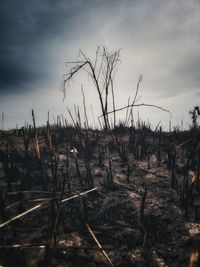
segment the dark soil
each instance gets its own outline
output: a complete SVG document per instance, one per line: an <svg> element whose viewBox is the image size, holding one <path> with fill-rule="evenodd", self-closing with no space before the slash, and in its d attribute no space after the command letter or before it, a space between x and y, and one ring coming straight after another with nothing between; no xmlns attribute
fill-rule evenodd
<svg viewBox="0 0 200 267"><path fill-rule="evenodd" d="M95 187L97 190L62 204L56 231L56 240L54 246L50 250L50 260L46 260L47 251L45 247L47 243L52 225L52 215L55 210L51 201L42 207L5 226L0 228L0 266L51 266L80 267L111 266L102 251L95 242L87 228L87 223L92 230L114 266L131 266L184 267L189 266L189 259L192 252L200 249L200 195L196 183L192 192L192 198L186 198L187 204L181 199L181 187L187 177L187 185L189 189L193 180L189 171L195 171L189 164L186 171L182 156L186 157L191 142L177 150L175 172L178 188L172 185L172 170L168 167L169 160L165 147L171 140L169 134L163 133L161 145L159 142L159 135L155 137L155 146L153 150L151 137L147 136L145 141L146 145L144 152L139 151L139 156L134 154L134 151L129 151L130 139L126 132L115 135L123 143L127 159L123 160L112 142L112 138L102 133L91 132L89 137L90 143L88 152L89 162L94 184L89 186L85 181L83 189L81 186L72 152L69 157L69 170L63 198L67 198ZM41 203L41 198L60 197L59 193L53 193L52 160L50 151L45 140L45 136L41 133L39 139L43 170L45 174L45 189L41 182L41 171L35 155L33 145L30 145L28 154L29 174L27 172L24 155L23 137L15 137L13 133L9 136L19 147L12 146L9 140L2 136L0 146L1 150L0 165L0 191L1 195L0 224L29 209ZM69 141L63 132L59 137L56 154L59 158L56 178L58 182L57 191L61 191L63 181L67 171L67 152L75 145L78 151L77 160L83 182L87 174L84 162L84 154L81 148L77 137ZM190 134L183 133L175 140L179 144L191 138ZM110 157L110 163L112 178L108 174ZM5 161L9 164L7 174L5 170ZM161 160L157 152L160 148ZM22 247L9 247L18 244ZM200 266L196 263L190 266ZM107 152L107 145L109 149L109 156ZM22 193L9 193L23 191ZM137 132L138 141L140 136Z"/></svg>

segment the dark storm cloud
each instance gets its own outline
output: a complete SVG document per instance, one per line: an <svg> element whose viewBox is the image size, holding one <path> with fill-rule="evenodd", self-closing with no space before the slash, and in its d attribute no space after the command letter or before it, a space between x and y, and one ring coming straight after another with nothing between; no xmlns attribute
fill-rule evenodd
<svg viewBox="0 0 200 267"><path fill-rule="evenodd" d="M67 34L70 39L70 33L74 31L74 26L72 22L76 12L81 12L84 6L81 1L53 1L49 0L43 1L35 0L31 1L23 0L5 0L0 2L0 85L0 92L8 93L14 90L22 90L24 86L24 83L32 83L39 79L47 79L47 71L43 72L48 63L48 55L47 51L48 45L53 39L62 38L63 33Z"/></svg>
<svg viewBox="0 0 200 267"><path fill-rule="evenodd" d="M34 79L33 74L36 71L26 70L28 69L24 66L15 65L15 63L14 62L10 64L9 62L2 62L0 66L0 87L2 92L6 93L8 88L11 89L15 90L16 87L20 86L30 80Z"/></svg>
<svg viewBox="0 0 200 267"><path fill-rule="evenodd" d="M94 10L103 9L105 13L109 16L109 10L113 8L113 3L117 4L119 1L94 1L90 0L86 1L76 0L71 1L65 0L56 1L52 0L34 0L30 1L24 0L2 0L0 3L0 63L0 92L7 93L13 92L14 90L19 91L23 90L25 84L34 84L35 82L48 80L48 76L52 75L50 55L48 53L49 46L57 39L61 42L69 42L74 34L78 37L82 34L87 36L88 27L93 27L93 23L99 19L99 24L104 17L94 18L94 22L89 20Z"/></svg>
<svg viewBox="0 0 200 267"><path fill-rule="evenodd" d="M76 0L71 1L67 0L53 1L55 0L34 0L30 1L24 0L2 0L0 3L0 78L0 92L5 93L12 93L15 91L22 91L26 84L34 85L35 82L41 82L47 80L52 74L51 63L51 56L48 49L53 41L65 42L67 47L68 39L70 43L73 36L79 37L84 34L86 39L91 37L86 34L88 34L88 28L92 28L96 22L103 27L106 22L103 19L106 13L108 18L111 13L120 1ZM99 17L94 15L96 10ZM99 14L99 10L104 10ZM128 1L123 2L128 4Z"/></svg>

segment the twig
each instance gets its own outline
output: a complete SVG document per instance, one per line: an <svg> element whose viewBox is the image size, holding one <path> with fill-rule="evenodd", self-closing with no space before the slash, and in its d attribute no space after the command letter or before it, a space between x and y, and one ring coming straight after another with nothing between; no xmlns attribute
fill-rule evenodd
<svg viewBox="0 0 200 267"><path fill-rule="evenodd" d="M87 194L91 192L95 191L99 188L96 187L94 188L84 192L82 192L76 195L70 197L62 200L61 203L64 203L72 199L74 199Z"/></svg>
<svg viewBox="0 0 200 267"><path fill-rule="evenodd" d="M178 148L179 148L183 146L193 140L193 138L191 138L187 140L180 144L175 147Z"/></svg>
<svg viewBox="0 0 200 267"><path fill-rule="evenodd" d="M139 86L142 81L142 75L140 75L137 85L137 87L133 101L131 107L128 118L126 122L125 126L128 125L130 118L133 108L134 104L135 105L138 93L139 89Z"/></svg>
<svg viewBox="0 0 200 267"><path fill-rule="evenodd" d="M111 79L111 90L112 96L113 106L113 110L115 110L115 99L114 90L113 83L113 79ZM116 125L116 115L114 111L114 129Z"/></svg>
<svg viewBox="0 0 200 267"><path fill-rule="evenodd" d="M146 187L142 198L140 209L139 220L141 224L142 228L144 232L144 234L143 247L145 247L146 243L147 235L147 231L145 227L144 216L144 212L146 199L147 193L147 189Z"/></svg>
<svg viewBox="0 0 200 267"><path fill-rule="evenodd" d="M46 243L38 244L24 243L26 244L22 244L4 245L0 245L0 249L21 249L32 248L41 249L45 249L46 245ZM66 245L64 242L67 240L60 240L58 245L54 246L57 248L63 248L63 244L65 245L64 249L72 249L94 250L102 250L102 249L98 247L86 246L80 246ZM123 249L123 247L119 246L121 247L106 247L106 250L112 251L117 250Z"/></svg>
<svg viewBox="0 0 200 267"><path fill-rule="evenodd" d="M32 208L20 214L5 222L1 224L0 223L0 228L2 228L7 225L18 219L23 217L28 214L34 211L35 210L39 209L40 208L49 201L50 200L46 201L45 202L35 206L35 207Z"/></svg>
<svg viewBox="0 0 200 267"><path fill-rule="evenodd" d="M136 107L144 106L149 107L157 108L163 111L170 113L170 117L172 117L172 115L170 111L159 106L151 104L142 103L140 104L128 105L124 107L116 109L108 112L104 114L107 115L111 114L115 112L121 111L128 108L133 106ZM104 115L101 115L97 118L100 118Z"/></svg>
<svg viewBox="0 0 200 267"><path fill-rule="evenodd" d="M18 201L9 205L5 207L5 210L12 209L10 208L15 208L20 205L31 203L36 202L42 202L50 199L48 198L39 198L35 199L30 199Z"/></svg>
<svg viewBox="0 0 200 267"><path fill-rule="evenodd" d="M94 113L92 105L91 106L92 118L93 118L94 130L96 128L95 123Z"/></svg>
<svg viewBox="0 0 200 267"><path fill-rule="evenodd" d="M127 108L126 113L125 124L124 124L126 127L127 123L129 111L129 108ZM130 102L130 96L128 99L128 107L130 104L129 105Z"/></svg>
<svg viewBox="0 0 200 267"><path fill-rule="evenodd" d="M98 246L99 248L102 252L105 257L110 264L110 265L114 267L113 263L112 262L107 254L97 239L94 233L88 224L86 224L86 226L89 232Z"/></svg>
<svg viewBox="0 0 200 267"><path fill-rule="evenodd" d="M85 96L82 84L81 87L81 88L83 99L83 104L84 108L85 120L87 129L89 129L89 125L87 115L86 107L85 100Z"/></svg>
<svg viewBox="0 0 200 267"><path fill-rule="evenodd" d="M40 208L46 204L53 199L51 198L47 200L40 204L35 206L32 208L24 212L1 224L0 223L0 228L2 228L7 225L18 219L23 217L28 214ZM61 201L60 202L60 203L64 203L71 200L87 194L93 191L95 191L99 188L96 187L92 189L75 195L68 198L64 199Z"/></svg>
<svg viewBox="0 0 200 267"><path fill-rule="evenodd" d="M44 249L46 245L47 244L34 244L24 243L26 244L21 244L5 245L0 245L0 249L7 249L18 248L22 249L20 248L40 248Z"/></svg>

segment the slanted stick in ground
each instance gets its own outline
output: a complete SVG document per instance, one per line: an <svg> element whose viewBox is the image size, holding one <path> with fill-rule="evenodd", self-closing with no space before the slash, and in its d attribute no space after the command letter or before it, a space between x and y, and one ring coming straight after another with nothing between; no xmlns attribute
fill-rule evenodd
<svg viewBox="0 0 200 267"><path fill-rule="evenodd" d="M106 259L109 263L110 265L114 267L113 263L112 262L107 254L99 242L94 233L88 224L86 224L86 226L89 232L98 246L99 248L102 252Z"/></svg>
<svg viewBox="0 0 200 267"><path fill-rule="evenodd" d="M24 212L1 224L0 223L0 228L2 228L15 221L36 210L39 209L53 199L51 198L43 202ZM61 204L71 200L87 194L88 193L93 192L91 191L96 191L97 189L97 187L94 188L89 190L75 195L68 198L64 199L60 201Z"/></svg>
<svg viewBox="0 0 200 267"><path fill-rule="evenodd" d="M91 191L95 191L99 188L96 187L94 188L89 190L78 194L65 199L61 200L61 203L64 203L72 199L74 199L87 194L88 193L93 192Z"/></svg>
<svg viewBox="0 0 200 267"><path fill-rule="evenodd" d="M40 208L45 204L48 202L46 201L42 203L38 205L37 205L34 207L16 216L9 220L8 220L5 222L1 224L0 223L0 228L2 228L7 225L17 220L18 219L19 219L32 212Z"/></svg>

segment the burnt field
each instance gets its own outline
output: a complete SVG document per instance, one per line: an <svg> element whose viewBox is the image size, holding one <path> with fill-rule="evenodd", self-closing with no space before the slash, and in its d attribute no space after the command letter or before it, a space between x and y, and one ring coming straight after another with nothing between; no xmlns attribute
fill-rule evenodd
<svg viewBox="0 0 200 267"><path fill-rule="evenodd" d="M73 126L59 124L51 126L48 122L46 127L36 127L33 118L33 126L26 126L22 130L0 131L0 266L7 266L118 266L199 266L200 230L200 185L199 181L200 169L200 133L198 128L187 131L162 132L161 127L153 131L142 123L136 128L119 126L111 130L93 130L86 127L82 128L78 123Z"/></svg>

